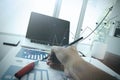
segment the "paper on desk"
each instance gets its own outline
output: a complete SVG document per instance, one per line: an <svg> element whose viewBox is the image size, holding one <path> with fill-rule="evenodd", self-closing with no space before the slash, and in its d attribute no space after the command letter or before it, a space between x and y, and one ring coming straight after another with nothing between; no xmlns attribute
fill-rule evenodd
<svg viewBox="0 0 120 80"><path fill-rule="evenodd" d="M23 80L67 80L67 79L63 72L62 71L58 71L50 68L46 68L46 70L44 67L44 70L42 66L41 68L37 69L39 68L36 68L29 73L25 75L20 79ZM6 70L6 71L3 76L2 76L0 80L14 80L14 77L13 77L16 72L22 68L20 66L12 65Z"/></svg>
<svg viewBox="0 0 120 80"><path fill-rule="evenodd" d="M36 60L34 60L26 59L18 57L16 57L17 53L20 51L21 47L16 47L12 49L8 54L8 56L7 54L1 62L0 65L1 69L0 70L0 80L14 80L13 77L15 73L26 65L34 61ZM41 61L39 61L39 64L35 66L34 70L30 72L31 73L25 75L22 79L23 80L30 80L28 79L32 80L31 79L37 80L41 79L40 80L44 79L42 80L66 80L66 78L64 74L64 72L55 70L49 67L46 63L47 62Z"/></svg>

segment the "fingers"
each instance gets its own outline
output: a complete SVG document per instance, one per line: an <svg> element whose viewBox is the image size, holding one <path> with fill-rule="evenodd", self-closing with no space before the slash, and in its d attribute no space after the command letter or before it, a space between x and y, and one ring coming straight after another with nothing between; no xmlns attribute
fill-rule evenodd
<svg viewBox="0 0 120 80"><path fill-rule="evenodd" d="M74 56L74 52L77 51L75 47L74 46L64 47L53 46L51 50L51 53L48 58L47 65L48 65L53 68L60 68L62 64L62 69L64 64L64 67L66 65L68 61L73 60L72 56L73 57Z"/></svg>
<svg viewBox="0 0 120 80"><path fill-rule="evenodd" d="M51 54L48 56L47 61L47 65L48 65L52 68L57 70L61 70L64 71L64 67L57 58L54 50L57 49L55 47L51 49Z"/></svg>
<svg viewBox="0 0 120 80"><path fill-rule="evenodd" d="M61 70L64 71L64 66L62 64L54 63L50 57L49 55L47 62L47 66L48 65L52 68L57 70Z"/></svg>
<svg viewBox="0 0 120 80"><path fill-rule="evenodd" d="M74 56L79 56L77 55L78 53L76 47L72 46L66 47L62 47L54 46L53 48L52 46L52 51L50 52L53 52L56 56L56 57L63 65L66 64L65 62L71 59L73 59Z"/></svg>
<svg viewBox="0 0 120 80"><path fill-rule="evenodd" d="M58 46L53 46L51 50L52 54L53 52L57 55L58 54L65 54L75 52L77 52L77 50L75 46L62 47Z"/></svg>
<svg viewBox="0 0 120 80"><path fill-rule="evenodd" d="M77 53L78 55L76 47L72 46L67 47L63 47L53 46L51 50L51 54L50 55L48 58L47 65L49 65L51 68L64 71L67 77L71 80L80 80L75 78L74 77L74 72L72 70L74 63L74 58L75 60L76 56L78 57Z"/></svg>

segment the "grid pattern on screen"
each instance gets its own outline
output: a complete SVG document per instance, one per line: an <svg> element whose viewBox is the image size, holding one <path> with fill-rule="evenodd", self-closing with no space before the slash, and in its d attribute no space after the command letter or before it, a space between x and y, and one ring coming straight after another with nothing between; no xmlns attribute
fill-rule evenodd
<svg viewBox="0 0 120 80"><path fill-rule="evenodd" d="M41 51L33 49L23 48L22 47L18 53L17 53L16 57L25 58L26 59L37 60L41 60L47 56L48 56L48 53Z"/></svg>
<svg viewBox="0 0 120 80"><path fill-rule="evenodd" d="M20 80L49 80L48 70L42 69L35 69L33 70L29 73L22 77ZM21 67L13 65L11 65L2 77L1 80L14 80L14 75Z"/></svg>

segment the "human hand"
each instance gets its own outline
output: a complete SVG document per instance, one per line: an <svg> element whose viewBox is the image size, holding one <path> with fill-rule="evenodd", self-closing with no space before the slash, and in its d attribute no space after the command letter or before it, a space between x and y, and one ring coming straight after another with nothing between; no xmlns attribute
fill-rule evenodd
<svg viewBox="0 0 120 80"><path fill-rule="evenodd" d="M67 48L63 47L53 46L51 50L51 53L48 58L47 64L51 67L58 70L64 70L65 73L67 77L70 77L68 78L72 77L72 74L70 70L69 72L68 66L72 67L72 66L71 62L75 61L73 60L75 56L78 56L78 53L75 47L74 46L66 47Z"/></svg>
<svg viewBox="0 0 120 80"><path fill-rule="evenodd" d="M62 70L63 72L64 68L64 67L58 59L57 60L56 53L53 51L57 48L53 47L52 46L51 52L48 56L47 61L47 65L48 65L52 68L59 70Z"/></svg>
<svg viewBox="0 0 120 80"><path fill-rule="evenodd" d="M51 53L48 58L48 63L47 61L48 65L49 65L53 68L59 69L63 69L65 73L65 74L69 79L70 80L117 80L117 79L103 71L89 63L82 58L80 56L78 53L77 49L73 46L65 47L61 47L53 46L51 50Z"/></svg>

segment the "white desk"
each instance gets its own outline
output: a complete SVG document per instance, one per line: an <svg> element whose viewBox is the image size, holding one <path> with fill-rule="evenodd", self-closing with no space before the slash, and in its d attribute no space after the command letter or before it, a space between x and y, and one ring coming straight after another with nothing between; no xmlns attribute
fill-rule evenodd
<svg viewBox="0 0 120 80"><path fill-rule="evenodd" d="M47 49L48 51L52 48L49 46L42 45L40 44L30 43L30 41L29 40L24 38L25 37L12 37L8 35L2 35L4 34L0 35L0 50L2 50L0 54L1 56L3 53L4 57L3 56L0 62L0 80L2 77L9 68L11 68L11 65L13 69L14 65L16 67L21 67L21 68L28 64L29 63L34 61L35 60L31 60L22 58L16 57L16 55L21 48L21 44L22 46L26 46L42 49ZM46 70L49 76L49 79L47 79L45 76L44 80L67 80L65 78L65 76L63 72L51 69L49 66L47 66L45 62L39 62L39 63L35 68L35 70L38 70L38 71L35 71L27 75L28 80L29 80L30 77L30 80L33 80L31 79L36 80L34 79L38 80L39 79L36 79L41 77L38 75L37 74L37 73L40 74L42 73L38 72L39 70L44 70ZM104 71L105 71L111 75L116 77L120 80L120 75L119 75L103 64L99 61L95 59L85 58L84 59L92 64L97 67L103 70ZM17 47L10 46L4 45L3 46L2 41L5 41L3 40L8 38L9 37L13 39L13 38L16 39L14 38L20 39L21 42L20 43ZM37 77L33 77L35 76L37 76L35 75L39 76L39 77L35 78ZM9 78L12 76L7 76L7 78ZM25 80L27 79L22 79Z"/></svg>
<svg viewBox="0 0 120 80"><path fill-rule="evenodd" d="M0 62L12 48L17 47L15 46L3 45L4 40L5 41L14 40L18 39L16 40L20 40L20 42L18 46L25 46L37 48L41 49L45 49L50 50L51 47L50 46L46 46L41 44L33 43L30 42L30 40L25 38L25 36L16 35L12 34L4 33L0 33Z"/></svg>
<svg viewBox="0 0 120 80"><path fill-rule="evenodd" d="M41 44L31 43L30 40L26 39L24 36L12 35L2 33L1 35L0 33L0 57L1 55L0 59L0 80L1 80L1 77L2 78L5 73L6 75L6 70L7 72L9 68L10 69L17 67L21 68L30 63L34 61L36 60L25 59L23 58L16 57L17 54L21 48L21 46L31 47L32 48L43 49L48 50L48 53L51 49L51 46L46 46ZM51 68L45 63L47 62L44 62L40 61L38 65L35 66L35 70L32 71L34 72L27 74L28 77L21 79L24 80L38 80L39 78L43 78L43 80L65 80L65 76L63 72L62 71L58 71ZM3 42L7 40L11 40L9 39L14 39L12 40L16 39L20 40L20 42L18 46L15 46L3 45ZM5 77L9 79L7 80L11 80L8 78L12 78L10 77L12 76L8 75ZM45 76L46 73L47 72L48 76L45 77ZM44 75L44 76L40 77L40 75ZM44 70L46 71L46 72L45 73ZM41 73L42 71L42 74Z"/></svg>
<svg viewBox="0 0 120 80"><path fill-rule="evenodd" d="M55 70L49 67L46 63L47 62L40 61L38 65L36 65L33 71L34 72L31 72L21 79L22 80L37 80L41 78L41 71L42 73L42 78L44 78L44 80L67 80L64 74L64 72ZM20 67L21 68L30 63L36 60L25 59L23 58L16 57L17 54L21 48L19 45L18 47L16 47L12 48L8 54L1 60L0 65L0 79L4 77L3 76L6 72L10 68L14 70L16 67ZM88 62L89 62L95 66L108 73L113 76L114 76L120 80L120 75L119 75L103 64L99 61L95 59L87 57L84 57L83 59ZM8 75L7 74L6 78L9 78L13 77L14 76ZM46 74L48 75L43 75ZM7 79L9 80L11 79Z"/></svg>
<svg viewBox="0 0 120 80"><path fill-rule="evenodd" d="M28 80L33 80L31 79L39 80L37 79L42 77L40 77L41 73L42 70L42 76L43 74L42 78L45 80L65 80L65 76L63 72L62 71L58 71L51 68L45 63L47 62L40 61L38 65L36 65L34 70L37 70L32 72L31 72L25 76L29 76L25 78L27 79L22 78L24 79L21 80L27 80L28 77ZM22 47L16 47L11 50L10 51L1 61L0 64L0 79L1 79L8 69L12 66L15 67L13 66L17 67L21 67L21 68L26 65L30 63L31 62L36 61L34 60L27 59L16 57L16 55L19 51L21 48ZM11 78L13 76L11 75L7 75L6 78ZM44 74L48 74L45 78L45 75ZM7 79L9 80L11 79Z"/></svg>

